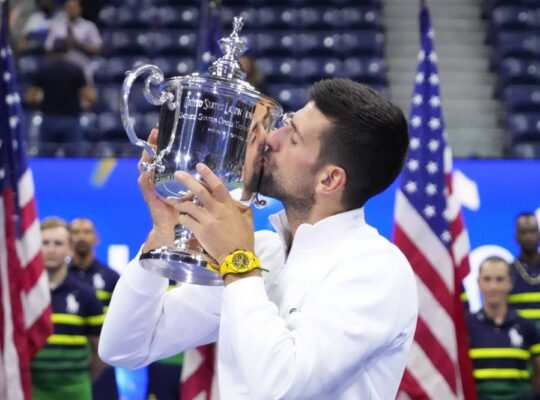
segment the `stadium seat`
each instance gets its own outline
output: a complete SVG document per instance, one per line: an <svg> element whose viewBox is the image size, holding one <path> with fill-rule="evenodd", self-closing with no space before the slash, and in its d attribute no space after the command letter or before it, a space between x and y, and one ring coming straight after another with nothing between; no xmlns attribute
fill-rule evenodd
<svg viewBox="0 0 540 400"><path fill-rule="evenodd" d="M295 27L299 20L298 12L295 8L289 7L262 7L258 9L257 22L258 28L262 30L281 29L291 29Z"/></svg>
<svg viewBox="0 0 540 400"><path fill-rule="evenodd" d="M153 32L140 32L137 36L136 42L144 49L145 54L151 57L154 57L166 55L173 55L178 56L179 54L190 55L194 54L197 45L196 34L189 31L185 31L167 30L169 31Z"/></svg>
<svg viewBox="0 0 540 400"><path fill-rule="evenodd" d="M331 58L304 58L299 61L298 75L297 80L301 83L310 83L337 75L342 69L342 64L339 59Z"/></svg>
<svg viewBox="0 0 540 400"><path fill-rule="evenodd" d="M94 111L105 112L109 112L119 114L120 97L121 87L120 85L114 85L107 84L103 85L97 85L96 88L98 95L98 103L94 107Z"/></svg>
<svg viewBox="0 0 540 400"><path fill-rule="evenodd" d="M101 133L101 140L108 141L115 141L126 142L126 145L129 140L122 124L121 119L119 113L107 112L103 112L98 115L98 126ZM137 127L137 123L142 119L139 113L132 116L134 125Z"/></svg>
<svg viewBox="0 0 540 400"><path fill-rule="evenodd" d="M503 94L503 99L508 113L531 112L537 112L540 108L540 85L511 85L504 89Z"/></svg>
<svg viewBox="0 0 540 400"><path fill-rule="evenodd" d="M497 35L495 45L497 56L497 61L512 57L533 59L540 57L540 34L523 32L502 32Z"/></svg>
<svg viewBox="0 0 540 400"><path fill-rule="evenodd" d="M107 30L102 33L103 41L105 45L104 53L109 56L128 55L139 55L144 53L145 48L139 40L138 35L147 35L147 31L126 30Z"/></svg>
<svg viewBox="0 0 540 400"><path fill-rule="evenodd" d="M540 85L540 61L530 60L523 60L515 58L509 58L501 61L498 72L501 83L501 87L504 88L507 86L517 84L525 84Z"/></svg>
<svg viewBox="0 0 540 400"><path fill-rule="evenodd" d="M31 54L27 54L19 58L18 63L18 77L21 82L30 82L33 80L36 73L39 67L44 61L45 57L42 55Z"/></svg>
<svg viewBox="0 0 540 400"><path fill-rule="evenodd" d="M169 5L166 5L158 8L157 19L158 28L185 29L194 29L198 27L199 23L199 10L195 7L177 7Z"/></svg>
<svg viewBox="0 0 540 400"><path fill-rule="evenodd" d="M537 108L536 112L530 113L525 113L513 114L508 117L508 126L511 136L511 141L513 144L527 141L540 143L540 114Z"/></svg>
<svg viewBox="0 0 540 400"><path fill-rule="evenodd" d="M491 16L491 24L495 30L535 30L540 29L537 14L534 10L526 7L512 6L508 6L504 7L499 7L493 10Z"/></svg>
<svg viewBox="0 0 540 400"><path fill-rule="evenodd" d="M540 159L540 143L516 143L512 148L511 155L516 158L535 159Z"/></svg>
<svg viewBox="0 0 540 400"><path fill-rule="evenodd" d="M283 84L277 85L268 85L268 95L273 98L274 98L283 106L285 111L296 111L305 105L309 98L309 86L293 86L289 84Z"/></svg>
<svg viewBox="0 0 540 400"><path fill-rule="evenodd" d="M162 71L166 79L176 76L181 76L190 74L195 72L196 67L195 62L193 59L185 57L159 57L151 60L151 64L158 66Z"/></svg>
<svg viewBox="0 0 540 400"><path fill-rule="evenodd" d="M265 76L267 81L270 81L276 83L289 82L293 82L296 78L299 72L299 67L296 59L289 57L276 57L270 58L258 58L257 63L262 72Z"/></svg>
<svg viewBox="0 0 540 400"><path fill-rule="evenodd" d="M344 60L343 67L338 74L339 76L359 81L363 83L370 84L387 85L386 72L386 64L383 59L377 58L365 58L351 57Z"/></svg>
<svg viewBox="0 0 540 400"><path fill-rule="evenodd" d="M359 31L355 32L340 34L336 41L336 46L338 53L345 57L346 56L374 56L383 57L384 40L384 35L382 32L370 31Z"/></svg>

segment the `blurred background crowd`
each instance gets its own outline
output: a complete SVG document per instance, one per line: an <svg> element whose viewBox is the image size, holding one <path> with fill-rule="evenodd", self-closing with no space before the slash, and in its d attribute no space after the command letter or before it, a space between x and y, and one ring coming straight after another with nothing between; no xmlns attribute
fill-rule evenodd
<svg viewBox="0 0 540 400"><path fill-rule="evenodd" d="M151 63L159 66L167 77L205 71L211 54L216 54L214 41L230 31L232 16L241 15L246 22L242 34L251 46L244 64L254 85L292 111L305 102L310 83L321 78L341 76L364 82L397 102L407 112L417 47L416 2L396 0L280 0L268 4L261 0L185 1L163 0L101 0L97 1L21 0L12 4L11 22L13 47L16 51L19 82L24 104L30 154L36 156L131 156L133 152L120 122L119 105L120 88L126 71L137 65ZM459 157L502 157L537 158L540 154L540 15L537 0L438 0L431 3L436 32L447 132L455 155ZM145 100L140 86L132 90L132 115L137 131L146 133L158 120L158 109Z"/></svg>

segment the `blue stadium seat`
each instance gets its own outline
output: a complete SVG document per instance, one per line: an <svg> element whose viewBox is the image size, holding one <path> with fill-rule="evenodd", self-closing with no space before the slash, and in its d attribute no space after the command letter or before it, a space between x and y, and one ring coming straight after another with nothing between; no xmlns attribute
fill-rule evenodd
<svg viewBox="0 0 540 400"><path fill-rule="evenodd" d="M275 29L291 29L295 27L298 22L298 12L295 8L289 7L278 7L275 6L271 7L261 7L258 11L257 20L258 28L262 30Z"/></svg>
<svg viewBox="0 0 540 400"><path fill-rule="evenodd" d="M199 10L195 7L179 7L168 5L158 8L158 27L162 28L181 29L197 28L199 24Z"/></svg>
<svg viewBox="0 0 540 400"><path fill-rule="evenodd" d="M511 140L513 144L527 141L540 143L540 114L537 107L536 112L528 113L523 113L513 114L508 117L508 127L511 134Z"/></svg>
<svg viewBox="0 0 540 400"><path fill-rule="evenodd" d="M111 112L103 112L98 115L98 126L101 133L101 140L108 141L115 141L126 142L126 146L129 139L128 138L121 121L120 114ZM132 116L135 127L136 126L142 118L141 118L140 114L135 114Z"/></svg>
<svg viewBox="0 0 540 400"><path fill-rule="evenodd" d="M102 137L101 130L100 132L98 121L98 114L94 112L83 112L80 117L80 123L82 127L83 131L84 139L90 142L98 142Z"/></svg>
<svg viewBox="0 0 540 400"><path fill-rule="evenodd" d="M363 83L370 84L387 85L386 72L386 64L384 60L380 58L365 58L351 57L344 60L342 70L338 73L339 76L355 80Z"/></svg>
<svg viewBox="0 0 540 400"><path fill-rule="evenodd" d="M269 56L273 55L286 56L292 56L296 54L300 45L297 41L297 35L289 33L285 31L275 32L258 33L251 38L255 39L253 40L250 48L252 53L257 56Z"/></svg>
<svg viewBox="0 0 540 400"><path fill-rule="evenodd" d="M196 67L194 59L185 57L158 57L151 60L151 64L158 66L162 71L166 79L176 76L181 76L190 74L195 72Z"/></svg>
<svg viewBox="0 0 540 400"><path fill-rule="evenodd" d="M223 27L226 32L230 32L232 28L232 24L233 18L238 16L242 16L244 23L243 34L250 30L258 30L258 11L256 8L244 7L223 7L221 16Z"/></svg>
<svg viewBox="0 0 540 400"><path fill-rule="evenodd" d="M342 69L342 64L339 59L331 58L304 58L299 61L298 76L298 81L300 82L311 83L326 78L332 77L338 74Z"/></svg>
<svg viewBox="0 0 540 400"><path fill-rule="evenodd" d="M297 25L303 29L309 30L313 29L317 30L331 28L333 27L326 24L324 17L328 11L321 7L305 7L298 10L297 15ZM335 11L337 9L331 9Z"/></svg>
<svg viewBox="0 0 540 400"><path fill-rule="evenodd" d="M94 111L105 112L109 112L119 114L119 110L121 86L117 85L103 84L105 85L96 85L96 89L98 94L98 103L94 107Z"/></svg>
<svg viewBox="0 0 540 400"><path fill-rule="evenodd" d="M512 85L504 89L503 94L503 99L508 113L529 112L537 112L540 108L540 85Z"/></svg>
<svg viewBox="0 0 540 400"><path fill-rule="evenodd" d="M502 32L497 35L495 44L498 60L500 63L500 60L511 57L526 58L540 58L540 34L535 33L517 32Z"/></svg>
<svg viewBox="0 0 540 400"><path fill-rule="evenodd" d="M94 72L94 80L96 84L111 83L121 84L125 77L126 72L136 67L150 62L148 58L141 56L119 56L108 58L110 59L101 58L92 62L92 68Z"/></svg>
<svg viewBox="0 0 540 400"><path fill-rule="evenodd" d="M336 43L337 50L343 57L350 56L372 56L383 57L384 40L384 35L382 32L370 31L355 31L357 32L345 33L338 36Z"/></svg>
<svg viewBox="0 0 540 400"><path fill-rule="evenodd" d="M147 21L140 17L146 14L141 13L139 9L137 8L126 6L121 6L116 9L116 27L121 29L138 28L145 28Z"/></svg>
<svg viewBox="0 0 540 400"><path fill-rule="evenodd" d="M117 7L110 5L103 7L100 11L97 23L99 27L112 28L117 27Z"/></svg>
<svg viewBox="0 0 540 400"><path fill-rule="evenodd" d="M354 7L347 7L342 10L342 17L343 25L348 28L353 29L367 29L382 30L382 16L380 11L374 8L360 8L356 6Z"/></svg>
<svg viewBox="0 0 540 400"><path fill-rule="evenodd" d="M501 61L499 65L499 76L502 88L510 85L519 84L525 84L540 85L540 61L530 60L523 60L515 58L509 58Z"/></svg>
<svg viewBox="0 0 540 400"><path fill-rule="evenodd" d="M532 9L526 7L512 6L507 6L505 7L499 7L493 10L491 16L491 24L495 30L522 30L539 29L539 22L537 13Z"/></svg>
<svg viewBox="0 0 540 400"><path fill-rule="evenodd" d="M17 69L19 81L24 82L30 82L33 80L36 73L40 65L44 62L45 58L43 55L29 54L23 56L19 58L17 63L18 69Z"/></svg>
<svg viewBox="0 0 540 400"><path fill-rule="evenodd" d="M517 158L532 159L540 159L540 143L536 143L532 142L533 143L518 143L512 146L512 156Z"/></svg>
<svg viewBox="0 0 540 400"><path fill-rule="evenodd" d="M278 83L287 82L293 82L296 78L299 72L298 60L290 57L266 57L257 59L257 63L262 72L265 76L267 81Z"/></svg>
<svg viewBox="0 0 540 400"><path fill-rule="evenodd" d="M138 35L140 31L132 30L107 30L102 33L103 41L105 45L104 52L105 54L110 56L127 55L139 55L144 53L145 49L140 41L139 43ZM142 34L147 34L144 30Z"/></svg>
<svg viewBox="0 0 540 400"><path fill-rule="evenodd" d="M289 84L278 84L276 85L268 85L268 95L273 98L274 98L283 106L285 111L296 111L305 105L309 98L309 86L293 86Z"/></svg>
<svg viewBox="0 0 540 400"><path fill-rule="evenodd" d="M142 32L137 35L136 41L144 50L145 54L151 57L156 57L166 55L175 55L177 56L181 54L188 55L193 55L196 49L197 43L196 34L189 31L185 31L167 30L169 31L153 32Z"/></svg>

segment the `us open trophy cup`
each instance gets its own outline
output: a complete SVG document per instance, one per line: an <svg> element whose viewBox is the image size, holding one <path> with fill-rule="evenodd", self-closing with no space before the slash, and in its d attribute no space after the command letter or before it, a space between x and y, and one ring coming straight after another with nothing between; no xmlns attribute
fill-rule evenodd
<svg viewBox="0 0 540 400"><path fill-rule="evenodd" d="M241 18L234 18L233 31L230 36L219 41L220 47L224 55L210 66L208 73L173 77L165 80L161 70L156 65L144 65L128 72L123 84L120 109L123 124L131 143L142 148L151 155L153 161L142 166L145 171L153 171L155 190L161 198L181 198L187 194L187 188L173 178L176 171L184 171L199 179L195 167L197 163L202 162L209 166L214 172L230 189L240 186L248 139L260 126L269 132L283 116L283 109L276 101L256 91L245 79L245 74L237 60L246 50L246 45L238 34L244 24ZM176 281L204 285L222 285L223 281L220 275L207 267L212 260L201 247L192 233L180 224L175 227L175 241L173 247L163 247L141 254L140 261L143 268ZM137 137L129 114L128 101L131 88L136 79L143 74L149 74L144 83L144 96L152 105L161 106L156 150L145 141ZM159 86L159 95L155 96L150 89L152 85Z"/></svg>

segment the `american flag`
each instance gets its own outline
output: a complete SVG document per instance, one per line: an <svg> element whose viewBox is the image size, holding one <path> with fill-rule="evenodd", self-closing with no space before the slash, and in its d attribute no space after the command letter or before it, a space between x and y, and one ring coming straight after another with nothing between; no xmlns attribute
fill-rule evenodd
<svg viewBox="0 0 540 400"><path fill-rule="evenodd" d="M398 399L476 399L470 363L467 352L467 338L462 307L459 300L461 279L469 272L468 256L469 250L468 234L463 222L460 206L452 191L452 155L445 136L440 93L437 60L433 41L434 35L427 6L422 4L420 14L420 35L421 45L409 119L410 140L408 157L396 196L394 241L407 257L416 274L419 297L419 316L415 336Z"/></svg>
<svg viewBox="0 0 540 400"><path fill-rule="evenodd" d="M31 381L29 367L30 360L52 332L50 301L50 295L47 276L42 263L40 228L35 205L33 179L25 158L22 124L22 113L19 94L17 93L12 52L8 43L8 6L6 1L0 0L1 14L0 25L0 299L0 398L8 400L31 399Z"/></svg>

